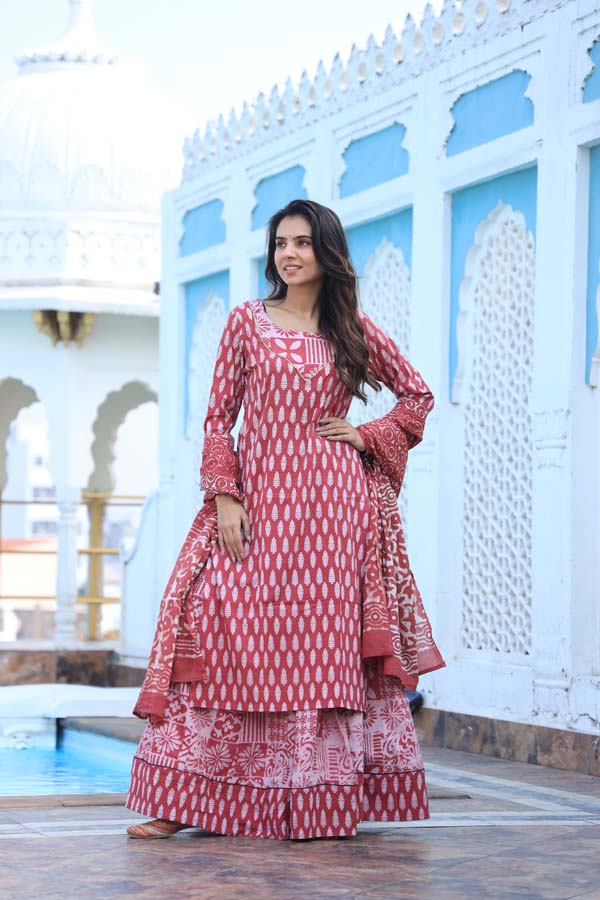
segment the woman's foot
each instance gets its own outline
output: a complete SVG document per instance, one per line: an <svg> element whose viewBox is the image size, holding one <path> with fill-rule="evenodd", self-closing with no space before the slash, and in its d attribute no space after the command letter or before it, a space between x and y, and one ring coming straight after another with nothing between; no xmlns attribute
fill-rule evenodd
<svg viewBox="0 0 600 900"><path fill-rule="evenodd" d="M156 839L167 838L184 829L192 827L187 825L163 819L156 819L137 825L132 825L127 828L127 833L130 837L146 839Z"/></svg>

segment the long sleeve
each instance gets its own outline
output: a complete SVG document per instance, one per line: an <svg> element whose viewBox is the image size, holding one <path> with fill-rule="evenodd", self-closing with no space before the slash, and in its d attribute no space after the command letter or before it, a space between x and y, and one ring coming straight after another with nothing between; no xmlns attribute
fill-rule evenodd
<svg viewBox="0 0 600 900"><path fill-rule="evenodd" d="M390 476L398 491L404 472L407 451L422 440L425 421L434 404L433 394L418 372L401 353L395 342L364 313L359 312L369 350L369 372L395 394L396 402L392 409L385 416L357 426L367 450Z"/></svg>
<svg viewBox="0 0 600 900"><path fill-rule="evenodd" d="M200 472L200 486L205 492L204 501L213 499L217 493L228 493L238 500L242 499L240 490L238 457L231 432L236 422L243 399L245 386L243 340L243 316L235 306L230 312L218 348L207 414L204 423L204 439Z"/></svg>

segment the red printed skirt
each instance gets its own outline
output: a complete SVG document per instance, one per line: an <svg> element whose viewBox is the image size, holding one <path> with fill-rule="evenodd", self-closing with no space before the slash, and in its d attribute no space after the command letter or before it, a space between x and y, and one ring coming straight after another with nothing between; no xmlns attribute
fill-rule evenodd
<svg viewBox="0 0 600 900"><path fill-rule="evenodd" d="M193 686L183 683L171 685L165 720L159 725L147 724L133 761L131 782L126 807L153 818L163 818L194 826L214 833L278 839L301 839L355 835L360 821L405 821L429 818L423 762L406 694L395 678L377 675L373 669L366 670L367 700L364 713L343 709L321 709L284 712L245 712L200 708L193 705Z"/></svg>

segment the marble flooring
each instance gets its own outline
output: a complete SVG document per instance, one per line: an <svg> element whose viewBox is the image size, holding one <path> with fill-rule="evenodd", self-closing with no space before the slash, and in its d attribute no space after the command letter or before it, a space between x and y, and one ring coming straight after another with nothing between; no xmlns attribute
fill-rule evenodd
<svg viewBox="0 0 600 900"><path fill-rule="evenodd" d="M290 843L215 836L195 830L185 831L166 841L133 841L125 835L126 824L143 819L122 807L123 795L52 798L0 798L0 899L5 900L95 900L99 898L195 898L207 900L443 900L600 900L600 778L444 749L423 748L433 816L426 822L398 824L364 823L355 839Z"/></svg>

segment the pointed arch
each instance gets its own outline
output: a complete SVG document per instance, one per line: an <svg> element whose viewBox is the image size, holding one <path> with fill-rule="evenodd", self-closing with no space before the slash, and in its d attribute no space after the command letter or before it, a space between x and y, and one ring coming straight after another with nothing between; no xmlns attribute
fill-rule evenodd
<svg viewBox="0 0 600 900"><path fill-rule="evenodd" d="M401 249L384 236L365 264L363 284L361 288L361 307L396 343L403 354L408 356L410 351L410 271ZM384 385L379 393L367 386L365 390L368 397L368 405L354 397L347 417L355 426L385 415L396 402L393 394ZM407 519L407 498L404 486L400 496L400 513L405 523Z"/></svg>
<svg viewBox="0 0 600 900"><path fill-rule="evenodd" d="M529 406L533 375L533 332L535 280L534 240L521 213L501 201L477 229L474 242L467 255L465 276L459 292L460 308L458 322L459 363L456 375L453 400L462 402L464 429L463 548L462 560L463 606L462 636L466 649L525 654L530 653L531 631L532 486L533 472L533 430Z"/></svg>
<svg viewBox="0 0 600 900"><path fill-rule="evenodd" d="M112 492L115 483L113 469L115 443L118 430L129 413L144 403L157 401L157 394L151 387L140 381L133 381L125 384L117 390L110 392L98 408L93 427L94 438L91 450L94 466L86 487L87 491Z"/></svg>
<svg viewBox="0 0 600 900"><path fill-rule="evenodd" d="M18 379L8 377L0 381L0 495L4 490L8 480L7 465L7 442L11 425L18 415L20 411L38 401L38 396L33 388Z"/></svg>
<svg viewBox="0 0 600 900"><path fill-rule="evenodd" d="M374 320L396 343L403 354L408 355L410 348L410 272L401 250L384 236L365 264L363 283L361 287L361 305L364 312ZM367 386L368 407L357 398L353 400L349 415L353 424L357 425L385 414L395 402L395 398L387 388L383 387L382 392L376 392Z"/></svg>

